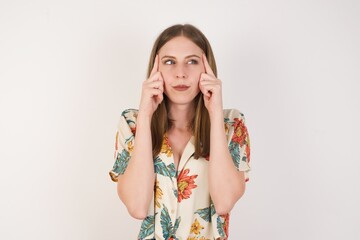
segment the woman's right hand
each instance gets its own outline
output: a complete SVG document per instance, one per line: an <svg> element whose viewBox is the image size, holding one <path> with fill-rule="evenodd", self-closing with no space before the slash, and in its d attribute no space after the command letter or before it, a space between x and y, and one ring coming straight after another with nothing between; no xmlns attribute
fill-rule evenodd
<svg viewBox="0 0 360 240"><path fill-rule="evenodd" d="M143 114L149 117L152 117L153 113L154 113L158 106L163 100L164 83L161 72L158 71L159 62L159 58L157 54L154 63L154 65L149 78L143 82L142 87L141 101L140 102L139 113Z"/></svg>

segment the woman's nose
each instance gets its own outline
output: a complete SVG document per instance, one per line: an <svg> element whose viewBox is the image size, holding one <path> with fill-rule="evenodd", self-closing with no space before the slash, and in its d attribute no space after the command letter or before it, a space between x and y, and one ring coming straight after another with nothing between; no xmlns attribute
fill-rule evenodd
<svg viewBox="0 0 360 240"><path fill-rule="evenodd" d="M185 66L183 66L179 64L176 69L176 78L186 78L187 76Z"/></svg>

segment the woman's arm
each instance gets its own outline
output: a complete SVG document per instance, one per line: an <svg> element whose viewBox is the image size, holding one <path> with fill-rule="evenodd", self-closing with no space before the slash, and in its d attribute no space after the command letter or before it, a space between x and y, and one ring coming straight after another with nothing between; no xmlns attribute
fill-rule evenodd
<svg viewBox="0 0 360 240"><path fill-rule="evenodd" d="M151 126L151 119L154 112L163 99L163 79L161 74L158 70L158 56L156 56L154 66L149 78L143 84L140 105L137 120L136 133L134 143L134 148L126 170L124 174L118 177L118 195L127 208L131 216L137 219L144 219L147 215L148 210L153 196L155 176L154 169L152 151Z"/></svg>
<svg viewBox="0 0 360 240"><path fill-rule="evenodd" d="M199 85L200 89L204 95L204 103L209 113L211 125L210 130L210 144L209 179L209 191L217 213L221 215L227 214L233 207L236 202L243 194L245 190L245 179L244 172L237 170L233 163L227 143L224 125L224 120L222 104L222 83L214 74L204 54L203 57L203 61L205 73L202 73L200 78Z"/></svg>
<svg viewBox="0 0 360 240"><path fill-rule="evenodd" d="M134 149L130 160L124 175L119 175L117 188L118 194L120 198L127 208L128 211L131 216L137 219L144 219L147 215L148 209L153 196L155 176L154 171L152 152L151 130L150 129L151 118L144 116L139 112L137 119L137 123L136 134L134 142Z"/></svg>
<svg viewBox="0 0 360 240"><path fill-rule="evenodd" d="M243 171L238 171L234 165L233 161L228 148L224 125L224 119L222 111L217 114L210 115L211 126L210 133L210 149L209 172L209 189L216 211L219 215L223 215L229 213L235 204L245 192L245 177Z"/></svg>

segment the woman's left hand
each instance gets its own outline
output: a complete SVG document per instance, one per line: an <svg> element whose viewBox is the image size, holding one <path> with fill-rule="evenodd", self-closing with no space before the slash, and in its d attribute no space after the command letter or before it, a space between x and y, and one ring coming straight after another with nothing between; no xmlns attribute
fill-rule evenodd
<svg viewBox="0 0 360 240"><path fill-rule="evenodd" d="M202 58L205 69L205 73L202 73L200 76L199 87L204 96L204 100L205 106L209 112L210 116L215 113L222 113L223 109L222 108L222 84L221 80L217 79L217 78L213 72L208 62L205 54L203 54Z"/></svg>

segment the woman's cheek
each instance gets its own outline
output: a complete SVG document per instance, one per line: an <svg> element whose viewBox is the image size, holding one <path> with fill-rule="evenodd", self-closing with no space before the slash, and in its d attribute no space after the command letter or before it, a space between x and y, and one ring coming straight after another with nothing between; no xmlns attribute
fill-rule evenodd
<svg viewBox="0 0 360 240"><path fill-rule="evenodd" d="M161 71L162 76L164 80L164 82L168 83L172 78L172 72L168 69L163 69L165 70Z"/></svg>

